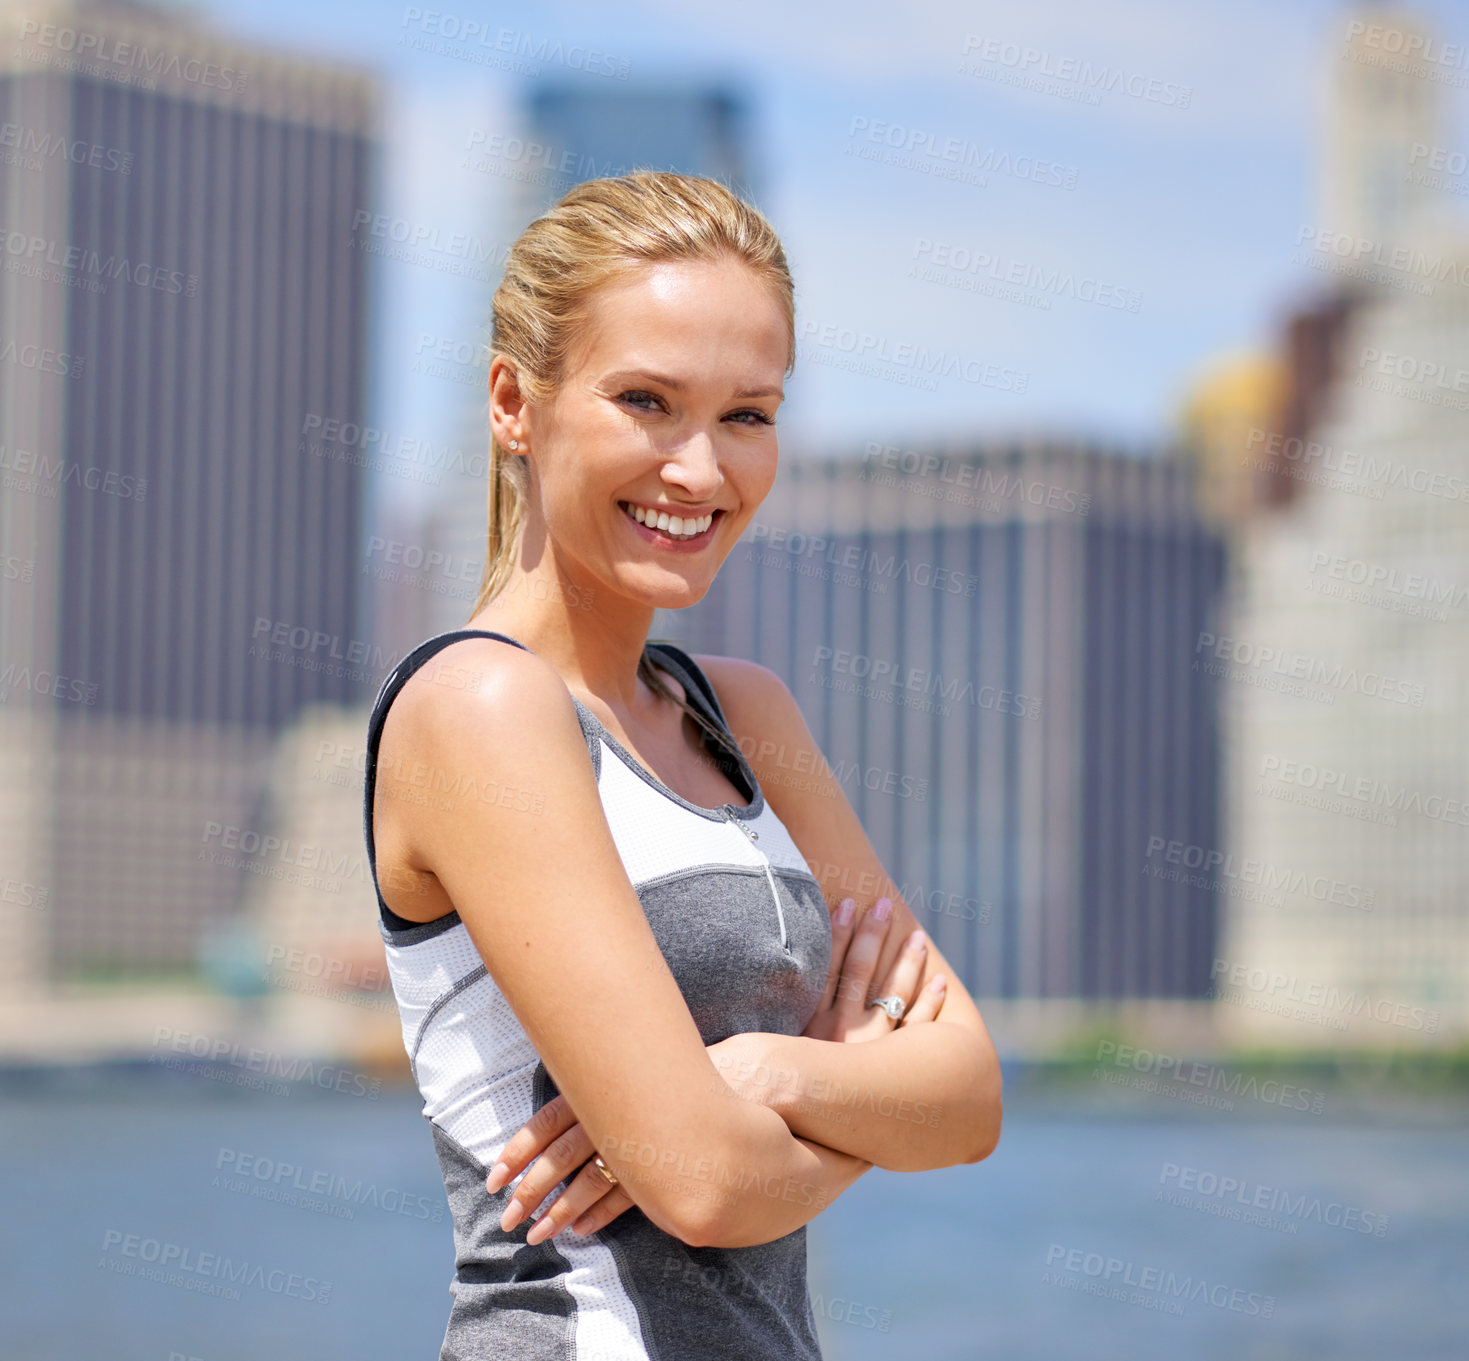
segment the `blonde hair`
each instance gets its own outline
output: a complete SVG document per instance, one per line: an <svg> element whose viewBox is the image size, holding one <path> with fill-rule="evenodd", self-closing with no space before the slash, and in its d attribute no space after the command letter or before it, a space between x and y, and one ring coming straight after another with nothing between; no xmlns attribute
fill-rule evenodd
<svg viewBox="0 0 1469 1361"><path fill-rule="evenodd" d="M596 178L576 185L524 230L508 252L503 276L493 298L490 349L511 361L522 397L537 404L550 399L563 378L568 356L581 334L597 290L650 264L669 261L717 262L728 257L743 262L766 284L784 314L790 346L787 375L794 364L794 289L783 247L766 217L716 180L670 172L638 169L624 176ZM491 431L488 465L488 528L484 570L471 617L481 611L508 582L524 521L528 487L525 460L502 449ZM654 691L678 702L654 672L645 648L637 672ZM704 729L724 739L695 709L682 705Z"/></svg>

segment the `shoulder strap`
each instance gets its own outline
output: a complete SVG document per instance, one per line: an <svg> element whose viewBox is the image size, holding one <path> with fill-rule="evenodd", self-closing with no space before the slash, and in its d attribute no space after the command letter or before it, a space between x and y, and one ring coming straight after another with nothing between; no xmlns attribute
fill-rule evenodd
<svg viewBox="0 0 1469 1361"><path fill-rule="evenodd" d="M668 667L685 685L689 698L698 705L702 701L701 707L728 733L729 727L712 686L707 677L687 652L672 642L661 640L648 642L647 646L660 654L660 661L673 663Z"/></svg>
<svg viewBox="0 0 1469 1361"><path fill-rule="evenodd" d="M378 751L386 716L393 700L412 675L447 645L467 637L481 636L496 638L529 651L524 644L504 634L487 630L460 629L435 636L418 645L392 669L381 686L369 716L366 750L363 823L370 870L383 924L394 932L420 931L426 935L436 934L459 921L457 911L430 923L419 923L400 917L389 909L378 886L372 819Z"/></svg>
<svg viewBox="0 0 1469 1361"><path fill-rule="evenodd" d="M647 647L655 649L660 661L683 683L688 699L719 727L739 754L736 761L730 754L711 745L709 751L725 774L752 800L756 797L758 782L724 715L712 685L703 671L686 651L671 641L649 641Z"/></svg>

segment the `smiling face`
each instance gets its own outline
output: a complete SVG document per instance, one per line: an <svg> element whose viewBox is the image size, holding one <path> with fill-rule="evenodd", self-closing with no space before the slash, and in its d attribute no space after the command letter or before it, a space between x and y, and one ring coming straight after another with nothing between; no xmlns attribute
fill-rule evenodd
<svg viewBox="0 0 1469 1361"><path fill-rule="evenodd" d="M612 592L653 608L681 608L697 603L771 488L779 463L775 419L791 344L786 319L771 290L744 263L729 258L716 263L679 261L650 264L598 290L560 386L549 404L525 404L521 417L532 475L524 546L529 561L551 550L561 575L580 585Z"/></svg>

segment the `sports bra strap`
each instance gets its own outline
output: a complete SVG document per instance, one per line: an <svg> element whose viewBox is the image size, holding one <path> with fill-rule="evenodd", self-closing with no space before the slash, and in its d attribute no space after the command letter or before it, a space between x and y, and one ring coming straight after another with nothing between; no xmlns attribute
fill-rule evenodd
<svg viewBox="0 0 1469 1361"><path fill-rule="evenodd" d="M415 647L386 677L375 700L369 718L366 750L363 821L370 871L383 925L395 941L405 943L449 929L460 920L456 911L428 923L413 922L391 911L378 887L372 818L380 738L391 703L412 675L447 645L469 637L493 637L531 652L524 643L496 630L459 629L434 636ZM657 653L660 663L680 681L689 700L735 742L710 681L685 650L668 641L649 641L646 646ZM572 696L596 775L600 776L602 725L580 700ZM738 760L711 747L711 755L737 787L744 786L747 798L754 798L755 781L742 754Z"/></svg>
<svg viewBox="0 0 1469 1361"><path fill-rule="evenodd" d="M388 907L378 886L372 817L379 746L387 714L393 700L412 675L445 647L464 638L479 636L496 638L528 651L526 645L505 634L488 630L460 629L435 636L418 645L385 678L370 712L366 748L363 820L369 866L383 926L394 933L394 940L408 941L399 933L410 932L434 935L457 924L459 917L456 910L427 924L400 917Z"/></svg>
<svg viewBox="0 0 1469 1361"><path fill-rule="evenodd" d="M709 744L710 754L723 772L748 800L755 800L757 784L756 778L726 719L714 690L706 675L689 654L676 644L666 641L650 641L647 647L658 650L661 662L682 682L688 700L723 732L730 745L739 752L738 758L731 752Z"/></svg>
<svg viewBox="0 0 1469 1361"><path fill-rule="evenodd" d="M663 655L659 658L666 664L671 660L673 664L668 667L684 684L689 699L704 710L706 716L711 718L728 733L728 725L711 684L689 654L674 643L666 641L650 641L647 646ZM693 685L687 684L691 678Z"/></svg>

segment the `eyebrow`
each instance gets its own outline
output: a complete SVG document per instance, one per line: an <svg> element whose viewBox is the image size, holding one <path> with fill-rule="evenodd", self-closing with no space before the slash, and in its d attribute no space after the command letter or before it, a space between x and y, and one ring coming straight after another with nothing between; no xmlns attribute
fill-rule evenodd
<svg viewBox="0 0 1469 1361"><path fill-rule="evenodd" d="M606 376L604 381L609 384L633 380L649 381L678 392L684 391L686 385L677 379L645 370L618 371ZM785 397L781 387L762 387L745 389L733 394L737 398L742 399L768 396Z"/></svg>

